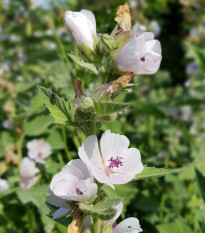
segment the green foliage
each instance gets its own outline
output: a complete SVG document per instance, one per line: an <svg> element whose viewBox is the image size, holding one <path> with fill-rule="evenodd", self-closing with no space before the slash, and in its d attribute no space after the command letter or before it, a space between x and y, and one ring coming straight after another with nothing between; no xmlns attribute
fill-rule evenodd
<svg viewBox="0 0 205 233"><path fill-rule="evenodd" d="M159 177L169 174L173 173L177 173L181 171L181 169L169 169L159 168L149 167L145 167L143 171L135 176L134 180L138 180L150 178Z"/></svg>
<svg viewBox="0 0 205 233"><path fill-rule="evenodd" d="M38 136L42 134L46 133L47 130L49 126L53 123L53 118L48 115L39 115L34 118L28 118L25 122L23 126L24 131L25 135L32 136Z"/></svg>
<svg viewBox="0 0 205 233"><path fill-rule="evenodd" d="M72 121L71 120L70 111L71 107L70 106L70 102L66 101L65 101L63 97L59 97L56 93L54 99L52 96L52 92L44 87L38 86L39 93L41 97L43 102L48 109L55 120L55 123L64 124L69 124L73 125Z"/></svg>
<svg viewBox="0 0 205 233"><path fill-rule="evenodd" d="M181 233L185 233L183 232L191 233L193 232L191 228L187 226L184 222L177 219L172 223L169 223L156 226L159 231L159 233L174 233L172 232Z"/></svg>
<svg viewBox="0 0 205 233"><path fill-rule="evenodd" d="M128 104L120 104L116 103L102 102L98 102L96 101L94 102L96 113L99 117L105 116L109 114L115 113L115 112L123 110L128 107Z"/></svg>
<svg viewBox="0 0 205 233"><path fill-rule="evenodd" d="M196 168L195 170L196 174L197 181L201 195L204 201L205 204L205 176L203 176L201 172Z"/></svg>

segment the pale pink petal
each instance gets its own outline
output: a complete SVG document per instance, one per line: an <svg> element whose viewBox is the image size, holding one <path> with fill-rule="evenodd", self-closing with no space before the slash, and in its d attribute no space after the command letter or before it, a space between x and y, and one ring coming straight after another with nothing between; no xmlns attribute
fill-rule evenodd
<svg viewBox="0 0 205 233"><path fill-rule="evenodd" d="M67 164L73 166L77 168L82 171L82 172L84 176L83 180L84 179L86 179L91 178L91 179L93 183L93 178L91 173L90 172L88 168L85 164L86 163L84 163L79 159L74 159L76 160L72 160Z"/></svg>
<svg viewBox="0 0 205 233"><path fill-rule="evenodd" d="M52 220L57 219L63 216L68 214L71 210L71 208L59 208L58 210L53 213L53 218L51 219L54 219Z"/></svg>
<svg viewBox="0 0 205 233"><path fill-rule="evenodd" d="M81 159L87 166L91 167L96 166L96 167L100 165L101 163L101 156L99 150L97 137L93 135L89 136L88 136L82 144L78 151L78 154Z"/></svg>
<svg viewBox="0 0 205 233"><path fill-rule="evenodd" d="M100 143L102 155L105 163L107 165L106 163L110 163L108 161L111 157L115 158L120 157L122 156L129 146L129 141L127 137L126 136L113 133L112 133L108 130L104 132L101 138Z"/></svg>
<svg viewBox="0 0 205 233"><path fill-rule="evenodd" d="M115 189L114 185L112 184L109 177L108 177L103 169L97 168L93 167L95 168L92 168L92 172L94 177L95 177L95 179L101 183L102 183L106 184L114 189Z"/></svg>
<svg viewBox="0 0 205 233"><path fill-rule="evenodd" d="M46 202L47 202L52 205L59 207L65 208L69 208L70 207L66 202L66 201L56 196L52 195L51 195L47 197Z"/></svg>
<svg viewBox="0 0 205 233"><path fill-rule="evenodd" d="M131 181L135 176L134 174L129 174L123 173L117 172L119 173L112 173L109 175L110 179L110 183L111 182L114 184L125 184Z"/></svg>
<svg viewBox="0 0 205 233"><path fill-rule="evenodd" d="M137 218L131 217L129 218L128 218L119 223L112 231L112 233L137 233L142 232L142 230L140 226L139 221Z"/></svg>

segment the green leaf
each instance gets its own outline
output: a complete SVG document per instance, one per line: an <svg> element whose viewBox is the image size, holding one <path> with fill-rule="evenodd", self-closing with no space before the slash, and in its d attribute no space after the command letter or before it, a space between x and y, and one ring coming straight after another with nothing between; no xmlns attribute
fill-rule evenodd
<svg viewBox="0 0 205 233"><path fill-rule="evenodd" d="M17 195L22 204L26 204L30 202L34 204L41 212L45 212L47 211L47 207L45 203L47 192L47 185L41 185L43 186L35 187L34 187L30 189L21 189L19 188L16 193L17 193Z"/></svg>
<svg viewBox="0 0 205 233"><path fill-rule="evenodd" d="M40 112L45 109L43 107L42 105L41 98L40 96L36 96L32 98L30 106L28 110L28 116L31 116Z"/></svg>
<svg viewBox="0 0 205 233"><path fill-rule="evenodd" d="M128 182L130 183L119 185L115 185L115 190L113 190L110 186L104 185L103 185L101 189L106 195L107 196L111 197L115 196L119 196L119 197L123 198L123 209L121 214L122 218L126 218L125 217L127 206L131 204L132 200L136 198L136 195L138 191L135 184L131 182Z"/></svg>
<svg viewBox="0 0 205 233"><path fill-rule="evenodd" d="M79 204L79 207L83 212L88 213L93 216L97 216L99 219L104 220L108 220L112 218L113 218L116 213L117 210L114 207L122 201L122 198L118 197L106 197L108 198L104 198L104 199L93 206L88 204L82 203Z"/></svg>
<svg viewBox="0 0 205 233"><path fill-rule="evenodd" d="M158 168L152 167L145 167L143 171L139 174L136 175L134 179L135 180L141 180L149 178L158 177L160 177L168 174L177 173L181 171L182 170L181 168L171 169Z"/></svg>
<svg viewBox="0 0 205 233"><path fill-rule="evenodd" d="M196 168L195 167L196 176L199 189L201 194L204 201L205 203L205 178L200 171Z"/></svg>
<svg viewBox="0 0 205 233"><path fill-rule="evenodd" d="M78 57L72 54L68 54L71 59L77 64L81 67L87 69L97 75L98 73L97 69L96 68L93 64L89 63L87 63L82 60Z"/></svg>
<svg viewBox="0 0 205 233"><path fill-rule="evenodd" d="M120 104L116 103L102 102L96 102L95 100L94 105L96 110L97 116L103 116L123 110L127 107L128 107L128 104Z"/></svg>
<svg viewBox="0 0 205 233"><path fill-rule="evenodd" d="M204 71L205 73L205 56L204 51L199 48L195 47L195 49L196 61L199 66L199 67L203 73Z"/></svg>
<svg viewBox="0 0 205 233"><path fill-rule="evenodd" d="M16 89L17 93L22 93L30 89L35 86L35 83L33 82L20 82L19 84L18 82Z"/></svg>
<svg viewBox="0 0 205 233"><path fill-rule="evenodd" d="M50 112L52 116L55 120L55 123L64 124L68 124L73 125L73 122L71 121L70 110L70 104L67 100L66 102L63 97L59 97L59 96L55 94L55 99L52 99L52 92L49 90L41 86L37 86L39 91L40 97L41 95L42 100L46 107Z"/></svg>
<svg viewBox="0 0 205 233"><path fill-rule="evenodd" d="M4 156L5 156L6 151L6 147L10 145L10 144L14 142L14 140L11 133L7 131L3 131L1 132L0 133L0 158Z"/></svg>
<svg viewBox="0 0 205 233"><path fill-rule="evenodd" d="M159 232L160 233L184 233L184 232L188 233L192 233L193 232L189 226L182 221L181 221L177 219L174 222L165 224L161 224L157 226L157 228Z"/></svg>
<svg viewBox="0 0 205 233"><path fill-rule="evenodd" d="M38 115L40 116L35 116L37 117L27 119L23 126L24 132L25 135L32 136L37 136L46 133L46 130L47 132L49 126L53 123L53 119L48 115Z"/></svg>

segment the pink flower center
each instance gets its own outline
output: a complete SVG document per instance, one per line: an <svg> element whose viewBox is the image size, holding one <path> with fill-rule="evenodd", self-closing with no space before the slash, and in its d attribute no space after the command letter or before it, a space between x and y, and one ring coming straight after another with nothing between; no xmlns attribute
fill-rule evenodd
<svg viewBox="0 0 205 233"><path fill-rule="evenodd" d="M38 152L37 157L39 159L43 158L42 157L42 153L40 152Z"/></svg>
<svg viewBox="0 0 205 233"><path fill-rule="evenodd" d="M140 58L141 61L144 62L145 62L145 57Z"/></svg>
<svg viewBox="0 0 205 233"><path fill-rule="evenodd" d="M108 159L109 162L110 160L110 163L108 167L110 168L114 168L115 167L120 168L118 167L123 165L123 162L119 161L123 159L120 157L118 157L115 159L114 160L112 156L109 161Z"/></svg>
<svg viewBox="0 0 205 233"><path fill-rule="evenodd" d="M78 195L83 195L83 192L78 188L77 187L76 192Z"/></svg>

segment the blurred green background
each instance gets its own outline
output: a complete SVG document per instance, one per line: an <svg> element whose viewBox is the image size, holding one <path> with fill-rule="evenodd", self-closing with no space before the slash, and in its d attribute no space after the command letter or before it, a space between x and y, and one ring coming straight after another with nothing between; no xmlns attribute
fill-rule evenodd
<svg viewBox="0 0 205 233"><path fill-rule="evenodd" d="M139 219L143 232L148 233L192 233L205 232L204 213L204 204L198 189L195 174L195 166L205 177L205 24L205 0L129 0L129 4L132 16L132 25L138 22L146 27L146 31L153 31L162 46L162 61L160 70L156 75L148 76L136 76L133 81L136 85L131 89L124 89L115 100L131 103L131 107L119 114L115 122L103 125L103 130L109 129L114 132L126 135L130 140L132 146L137 147L141 152L143 165L170 168L180 167L185 168L178 174L168 175L162 178L156 178L127 184L116 188L116 192L105 188L103 192L124 197L124 208L121 218L133 216ZM46 232L66 232L66 227L48 219L49 211L45 204L47 189L53 175L60 171L63 165L68 162L68 154L77 159L77 150L83 139L81 134L71 128L54 125L51 117L39 100L36 83L46 87L67 98L74 99L73 79L78 78L82 79L85 93L92 92L96 76L80 69L69 60L67 53L71 52L78 53L76 45L63 23L63 19L65 10L78 11L82 9L89 9L96 15L97 32L110 34L115 25L114 17L116 7L126 2L115 0L94 1L90 0L60 0L56 1L14 0L7 1L0 0L0 173L0 177L7 180L10 186L8 191L0 193L0 233ZM22 157L27 156L26 142L36 138L42 138L52 145L53 153L46 161L47 168L40 166L37 185L29 190L19 189L19 169Z"/></svg>

